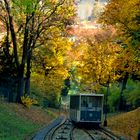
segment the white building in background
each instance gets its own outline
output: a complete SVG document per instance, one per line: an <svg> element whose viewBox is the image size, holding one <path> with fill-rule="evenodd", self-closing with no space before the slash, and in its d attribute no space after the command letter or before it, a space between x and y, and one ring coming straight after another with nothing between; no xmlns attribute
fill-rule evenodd
<svg viewBox="0 0 140 140"><path fill-rule="evenodd" d="M106 0L77 0L77 4L78 2L77 7L77 12L79 19L83 21L83 20L87 20L91 17L92 19L92 16L94 4L98 2L98 7L100 7L100 9L106 4Z"/></svg>
<svg viewBox="0 0 140 140"><path fill-rule="evenodd" d="M91 15L92 11L93 3L91 0L84 0L80 1L77 8L78 16L81 20L84 20L89 19L87 18Z"/></svg>

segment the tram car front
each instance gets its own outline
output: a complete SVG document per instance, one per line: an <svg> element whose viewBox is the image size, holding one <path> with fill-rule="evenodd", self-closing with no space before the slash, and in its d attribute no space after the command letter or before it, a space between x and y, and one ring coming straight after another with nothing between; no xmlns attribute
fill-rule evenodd
<svg viewBox="0 0 140 140"><path fill-rule="evenodd" d="M70 98L70 109L69 113L70 113L69 115L72 122L80 124L87 124L98 125L102 122L103 110L103 99L104 95L102 94L80 94L76 95L71 95Z"/></svg>

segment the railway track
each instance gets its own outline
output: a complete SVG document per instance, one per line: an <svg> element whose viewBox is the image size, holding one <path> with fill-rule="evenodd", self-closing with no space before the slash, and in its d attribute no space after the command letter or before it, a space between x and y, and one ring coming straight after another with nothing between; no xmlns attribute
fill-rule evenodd
<svg viewBox="0 0 140 140"><path fill-rule="evenodd" d="M102 127L100 127L100 132L107 136L112 140L119 140L122 139L110 131Z"/></svg>
<svg viewBox="0 0 140 140"><path fill-rule="evenodd" d="M121 140L118 136L114 135L111 131L108 130L103 127L99 127L98 129L91 129L89 130L81 128L74 127L73 125L68 119L64 118L63 119L59 124L55 125L46 133L44 138L41 139L39 138L35 140Z"/></svg>
<svg viewBox="0 0 140 140"><path fill-rule="evenodd" d="M101 127L97 129L88 130L84 130L87 134L88 132L88 134L91 138L93 140L118 140L122 139L120 138L112 133L112 132L102 127Z"/></svg>
<svg viewBox="0 0 140 140"><path fill-rule="evenodd" d="M72 132L74 128L74 127L71 122L67 119L66 120L62 120L64 121L56 127L52 129L46 137L45 140L73 140L72 136L73 136Z"/></svg>

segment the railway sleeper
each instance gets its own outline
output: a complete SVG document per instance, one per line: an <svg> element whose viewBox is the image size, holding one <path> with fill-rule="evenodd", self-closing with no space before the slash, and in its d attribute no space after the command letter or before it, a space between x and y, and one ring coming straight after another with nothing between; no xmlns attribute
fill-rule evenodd
<svg viewBox="0 0 140 140"><path fill-rule="evenodd" d="M59 140L67 140L68 138L63 136L62 134L61 136L57 136L56 139Z"/></svg>
<svg viewBox="0 0 140 140"><path fill-rule="evenodd" d="M66 127L65 125L63 129L66 129L64 130L69 129L70 129L70 126L69 128L66 124Z"/></svg>

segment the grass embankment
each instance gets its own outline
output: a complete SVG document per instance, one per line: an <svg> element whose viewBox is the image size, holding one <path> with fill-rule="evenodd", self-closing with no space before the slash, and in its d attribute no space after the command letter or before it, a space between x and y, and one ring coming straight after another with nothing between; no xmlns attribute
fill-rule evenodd
<svg viewBox="0 0 140 140"><path fill-rule="evenodd" d="M57 114L53 114L53 112L51 111L42 109L38 107L32 107L29 109L24 107L23 105L11 103L6 103L2 101L0 101L0 140L17 140L30 139L33 134L39 129L45 125L46 125L52 121L55 117Z"/></svg>
<svg viewBox="0 0 140 140"><path fill-rule="evenodd" d="M130 140L137 140L137 136L139 131L140 131L140 106L138 109L125 113L120 114L115 116L110 117L108 120L108 127L117 134L122 135L129 139Z"/></svg>

